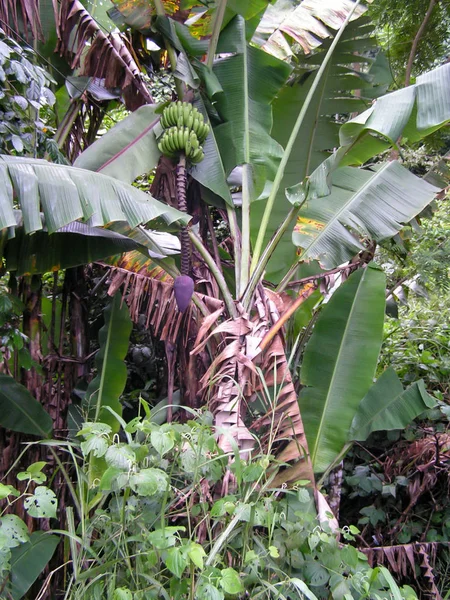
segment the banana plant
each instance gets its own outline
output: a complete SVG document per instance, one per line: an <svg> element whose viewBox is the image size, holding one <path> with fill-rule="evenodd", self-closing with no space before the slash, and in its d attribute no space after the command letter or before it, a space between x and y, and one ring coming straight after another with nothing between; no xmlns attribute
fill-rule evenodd
<svg viewBox="0 0 450 600"><path fill-rule="evenodd" d="M332 376L327 393L323 388L327 382L317 374L321 367L340 376L359 369L357 354L342 353L335 338L325 359L309 350L303 370L306 385L329 396L319 431L314 430L307 399L299 402L286 353L283 327L296 310L314 294L320 281L328 281L335 270L350 271L371 261L375 243L394 235L432 200L438 189L395 163L370 168L359 167L385 147L394 146L401 135L414 141L449 122L449 64L417 79L415 85L372 102L370 69L364 51L373 47L370 22L364 19L362 2L337 1L330 9L317 0L308 0L308 20L303 4L236 3L218 0L194 26L166 12L162 0L153 0L150 29L137 4L127 2L125 21L130 18L147 37L162 39L176 80L179 104L139 109L81 155L66 175L79 186L78 169L94 171L91 181L105 181L116 190L95 205L108 212L118 205L132 229L149 220L141 202L131 215L120 191L138 175L157 167L152 195L184 210L184 198L201 226L196 228L185 213L159 212L158 216L183 227L183 262L196 286L187 323L195 323L193 339L182 361L192 387L183 395L186 403L206 402L213 413L222 449L246 453L257 446L275 455L286 468L283 472L285 481L314 477L332 459L330 453L319 459L321 448L327 448L335 435L331 408L339 395ZM147 295L147 320L171 349L177 345L181 325L167 281L152 281L140 268L137 283L119 273L116 288L123 283L136 318L144 291ZM185 102L191 104L210 128L201 151L194 156L183 137L186 125L180 113L172 124L168 116ZM351 410L346 411L345 431L349 432L359 402L367 392L380 342L374 339L369 365L351 387ZM376 279L377 297L381 298L382 274L370 266L355 274L342 293L349 295L345 309L359 303L361 285ZM222 215L230 235L220 247L211 225L211 205ZM289 295L281 294L299 269L309 270L309 281ZM36 193L32 210L22 203L27 230L40 229ZM99 218L87 225L107 224L88 205L88 212L66 214L66 220ZM383 308L369 293L366 300L376 315L376 331L381 328ZM361 323L370 324L363 312L361 319L348 319L349 334L357 336ZM45 169L30 164L41 194ZM18 195L26 176L22 169L11 182ZM335 115L361 113L341 126ZM300 54L291 43L293 38L303 47ZM176 278L180 270L168 266L169 274ZM186 263L186 247L196 260ZM74 207L83 206L80 190ZM57 210L58 221L49 225L54 230L62 221ZM11 200L8 225L13 224ZM280 285L275 293L267 284ZM41 206L49 216L49 203ZM167 126L175 128L172 135L167 134ZM69 190L69 180L60 187Z"/></svg>

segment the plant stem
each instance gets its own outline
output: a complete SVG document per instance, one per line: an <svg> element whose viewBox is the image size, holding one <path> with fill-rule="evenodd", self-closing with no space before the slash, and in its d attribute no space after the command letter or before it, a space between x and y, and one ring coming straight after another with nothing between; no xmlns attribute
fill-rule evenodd
<svg viewBox="0 0 450 600"><path fill-rule="evenodd" d="M250 164L248 162L243 164L242 169L242 226L241 249L240 272L240 284L238 289L237 287L237 297L239 298L243 295L248 283L250 266L250 192L251 170Z"/></svg>
<svg viewBox="0 0 450 600"><path fill-rule="evenodd" d="M416 55L418 45L424 31L433 11L434 7L436 3L436 0L430 0L429 6L422 22L414 38L408 60L405 76L405 81L404 86L408 87L410 84L411 75L413 63Z"/></svg>
<svg viewBox="0 0 450 600"><path fill-rule="evenodd" d="M246 311L249 308L255 288L258 284L266 266L278 244L281 238L290 225L295 219L302 205L292 207L285 219L273 236L269 243L266 247L257 265L255 270L252 274L248 285L241 301Z"/></svg>
<svg viewBox="0 0 450 600"><path fill-rule="evenodd" d="M241 253L241 236L238 225L237 220L236 211L232 207L227 204L227 211L229 227L231 236L233 243L234 257L235 275L236 297L240 286L240 275Z"/></svg>
<svg viewBox="0 0 450 600"><path fill-rule="evenodd" d="M219 38L222 25L227 3L227 0L217 0L218 5L214 16L212 28L212 33L209 44L206 63L207 66L211 71L213 64L216 50Z"/></svg>
<svg viewBox="0 0 450 600"><path fill-rule="evenodd" d="M217 266L213 258L205 247L202 242L194 232L190 229L189 236L192 242L206 263L217 283L221 292L229 313L232 318L237 318L237 312L232 297L225 281L224 277Z"/></svg>
<svg viewBox="0 0 450 600"><path fill-rule="evenodd" d="M277 171L270 195L267 201L256 243L250 272L254 273L257 268L263 245L265 235L272 211L276 196L279 190L289 158L301 127L312 102L316 91L336 47L348 23L361 0L357 0L344 22L337 33L315 77L312 85L303 104L293 129Z"/></svg>
<svg viewBox="0 0 450 600"><path fill-rule="evenodd" d="M177 55L174 48L166 38L164 38L165 47L170 61L171 67L172 72L175 73L177 64ZM157 16L165 17L166 15L164 7L162 0L153 0ZM175 77L175 84L178 98L182 101L184 94L183 85L181 80Z"/></svg>

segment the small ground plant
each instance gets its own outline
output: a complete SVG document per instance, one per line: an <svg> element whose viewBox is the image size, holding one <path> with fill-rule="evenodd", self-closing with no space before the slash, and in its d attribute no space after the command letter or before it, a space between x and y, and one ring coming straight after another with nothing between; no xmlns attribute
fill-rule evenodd
<svg viewBox="0 0 450 600"><path fill-rule="evenodd" d="M327 522L319 524L309 490L300 483L291 490L271 488L275 465L271 456L259 455L247 460L241 458L238 451L229 455L219 449L209 413L200 413L186 423L157 424L144 403L146 415L121 424L123 433L117 435L107 423L85 422L78 434L83 463L78 466L78 504L81 509L81 520L76 526L77 516L68 510L69 533L73 570L65 598L75 600L89 597L94 599L135 600L155 598L177 599L271 598L350 599L398 597L415 598L415 593L409 587L400 591L386 569L369 567L365 556L350 544L358 530L352 527L341 532L343 544Z"/></svg>

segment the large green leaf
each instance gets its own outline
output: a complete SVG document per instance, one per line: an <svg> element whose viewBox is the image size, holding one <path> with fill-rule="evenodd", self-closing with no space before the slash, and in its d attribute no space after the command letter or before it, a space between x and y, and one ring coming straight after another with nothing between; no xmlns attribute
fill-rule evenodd
<svg viewBox="0 0 450 600"><path fill-rule="evenodd" d="M358 236L363 236L378 241L391 237L431 202L439 189L413 174L396 162L389 162L375 170L346 167L337 169L332 175L332 184L331 193L324 197L320 197L328 187L326 170L320 167L311 178L310 198L301 210L292 238L295 245L303 249L301 256L304 260L318 259L325 268L332 268L348 260L363 248ZM287 190L288 196L295 199L299 186Z"/></svg>
<svg viewBox="0 0 450 600"><path fill-rule="evenodd" d="M294 144L275 203L265 239L267 244L277 227L287 215L292 206L285 196L284 190L302 181L314 171L335 147L339 146L339 123L336 115L340 112L354 112L365 110L369 101L365 97L365 92L371 90L371 82L361 73L354 70L354 53L362 46L367 50L375 50L376 42L373 38L373 29L366 18L361 18L347 26L319 86L302 125L301 131ZM295 80L289 85L282 89L273 102L273 124L272 135L284 148L287 144L294 124L315 78L316 62L311 65L312 57L302 58L302 69L297 68ZM291 243L291 230L283 236L268 265L266 277L272 281L279 281L296 259L296 250ZM251 217L252 239L256 240L265 206L264 200L252 204ZM331 44L327 39L315 56L315 60L322 59ZM344 61L342 56L345 49L350 52Z"/></svg>
<svg viewBox="0 0 450 600"><path fill-rule="evenodd" d="M385 275L377 266L370 265L365 269L357 270L333 295L322 311L306 348L300 374L303 387L300 395L299 404L314 470L319 473L326 471L345 446L352 422L360 402L372 384L382 340L385 303Z"/></svg>
<svg viewBox="0 0 450 600"><path fill-rule="evenodd" d="M343 125L340 132L340 142L342 146L353 145L351 157L346 159L347 164L355 164L358 159L361 163L376 155L371 153L370 149L375 140L380 145L379 135L383 137L385 147L395 144L402 135L411 142L418 141L450 121L450 62L440 67L418 77L415 84L381 97L367 110L360 115Z"/></svg>
<svg viewBox="0 0 450 600"><path fill-rule="evenodd" d="M226 173L230 173L237 165L250 164L252 168L253 184L251 195L253 200L262 192L266 181L272 181L282 154L282 147L269 136L272 125L272 114L271 103L289 76L291 68L283 62L248 44L246 40L246 24L242 17L236 16L222 32L218 44L217 53L226 53L227 56L216 61L212 69L224 91L215 95L215 106L222 120L221 124L214 128L214 133L219 146Z"/></svg>
<svg viewBox="0 0 450 600"><path fill-rule="evenodd" d="M139 246L137 242L123 235L104 229L90 227L83 223L75 221L50 235L44 231L38 231L31 235L26 235L23 228L16 229L16 236L7 242L4 252L7 270L14 271L20 275L28 275L45 273L89 263L115 255L120 252L127 252L135 249Z"/></svg>
<svg viewBox="0 0 450 600"><path fill-rule="evenodd" d="M46 566L52 557L59 542L59 538L55 535L50 534L40 531L31 534L29 541L11 550L11 575L10 573L11 584L8 597L14 600L20 600L26 593Z"/></svg>
<svg viewBox="0 0 450 600"><path fill-rule="evenodd" d="M52 429L52 420L49 414L45 411L43 407L30 393L25 387L18 383L11 377L0 372L0 425L4 428L19 432L38 436L44 438L48 436Z"/></svg>
<svg viewBox="0 0 450 600"><path fill-rule="evenodd" d="M378 379L362 400L354 417L349 434L349 440L365 441L373 431L403 429L415 418L426 410L436 405L436 400L427 393L423 380L415 382L405 390L392 367L389 367Z"/></svg>
<svg viewBox="0 0 450 600"><path fill-rule="evenodd" d="M128 183L132 183L136 177L152 170L157 164L161 153L158 149L154 132L155 126L159 123L160 115L156 114L156 105L144 105L118 123L99 139L87 148L77 159L74 164L75 167L96 171Z"/></svg>
<svg viewBox="0 0 450 600"><path fill-rule="evenodd" d="M151 196L127 184L105 175L73 167L51 164L44 160L6 156L0 156L0 228L16 227L15 204L17 202L22 211L25 233L31 233L44 229L43 213L47 230L52 233L78 219L83 219L91 226L103 226L115 221L126 221L131 227L150 222L153 229L167 229L172 225L177 226L189 223L190 217L158 201Z"/></svg>
<svg viewBox="0 0 450 600"><path fill-rule="evenodd" d="M122 409L119 399L125 387L127 378L127 371L124 359L127 353L132 325L128 308L120 294L116 294L108 306L104 309L105 323L99 333L100 348L96 357L97 376L91 381L85 395L85 401L86 407L89 412L89 418L110 424L113 429L118 430L118 424L116 418L104 407L111 407L116 413L121 414Z"/></svg>

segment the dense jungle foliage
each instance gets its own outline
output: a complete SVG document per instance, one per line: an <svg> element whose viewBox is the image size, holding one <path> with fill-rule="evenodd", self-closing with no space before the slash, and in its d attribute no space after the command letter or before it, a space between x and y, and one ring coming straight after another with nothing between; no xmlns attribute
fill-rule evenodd
<svg viewBox="0 0 450 600"><path fill-rule="evenodd" d="M450 598L449 420L450 416L450 168L450 7L442 0L408 2L324 0L0 0L0 351L0 599L15 600L278 599L401 600Z"/></svg>

